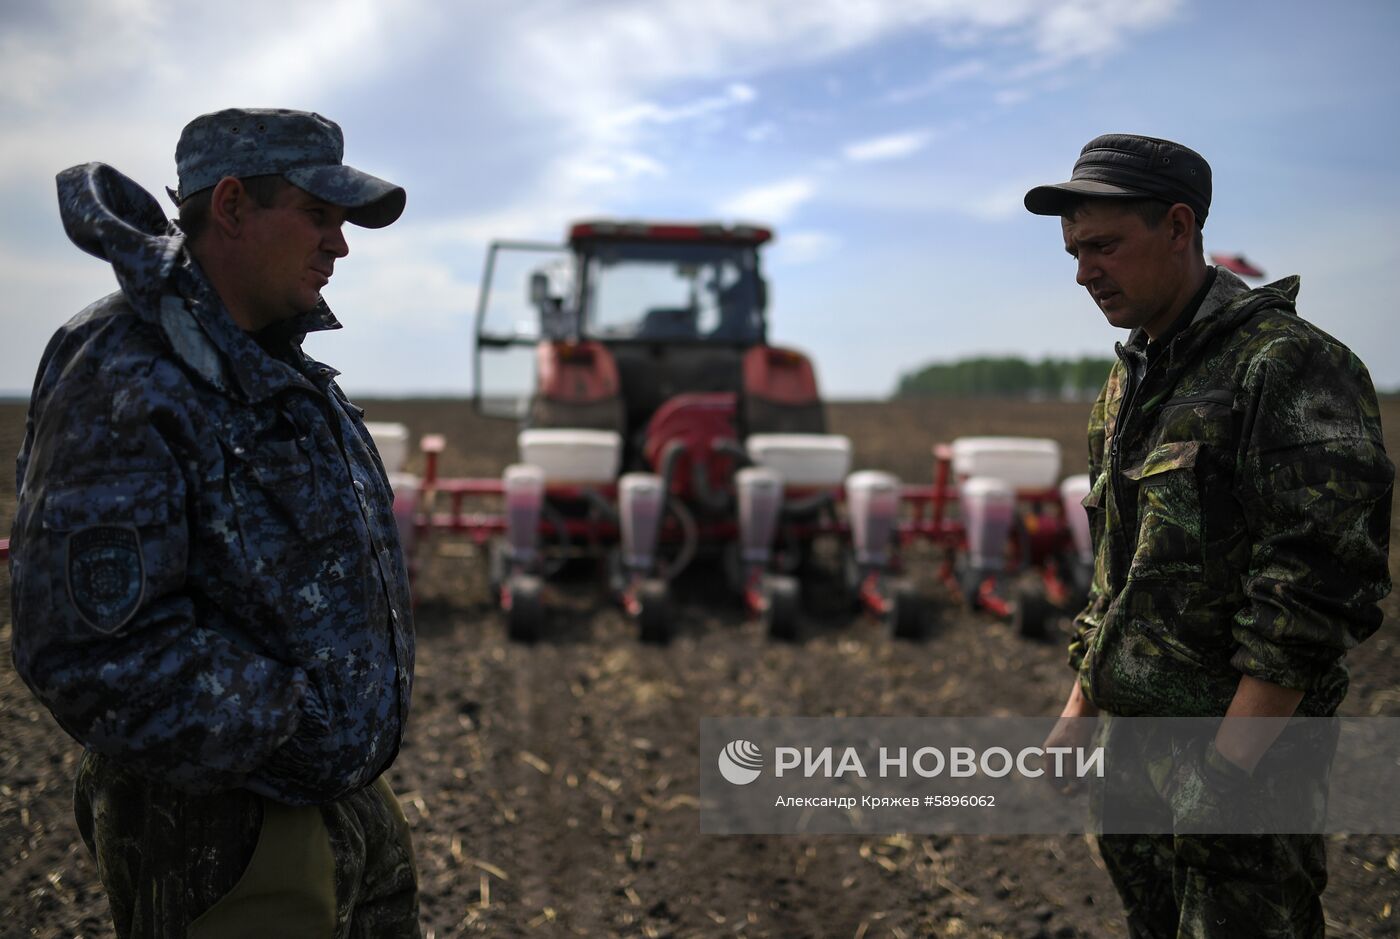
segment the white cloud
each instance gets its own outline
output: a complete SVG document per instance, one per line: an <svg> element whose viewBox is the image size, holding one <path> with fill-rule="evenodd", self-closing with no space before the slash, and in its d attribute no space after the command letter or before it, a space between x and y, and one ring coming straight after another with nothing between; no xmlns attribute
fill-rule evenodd
<svg viewBox="0 0 1400 939"><path fill-rule="evenodd" d="M988 40L1061 62L1115 48L1130 35L1169 17L1182 0L1152 0L1120 6L1108 0L878 0L854 4L844 0L714 0L700 7L691 0L607 0L600 2L525 7L508 14L498 29L513 37L510 60L501 59L497 86L524 97L530 107L556 116L570 154L554 167L583 191L603 196L621 181L636 181L637 174L598 172L596 168L618 166L618 154L641 151L639 136L645 128L662 127L748 103L756 97L754 77L817 62L888 38L922 32L947 48ZM651 99L656 88L708 82L725 83L724 89L680 105L663 106ZM983 75L989 67L976 59L949 67L933 78L941 86ZM767 138L772 133L763 122L747 133L750 140ZM1091 21L1093 40L1066 36Z"/></svg>
<svg viewBox="0 0 1400 939"><path fill-rule="evenodd" d="M745 139L751 143L762 143L775 137L779 131L776 122L766 121L748 128L744 133Z"/></svg>
<svg viewBox="0 0 1400 939"><path fill-rule="evenodd" d="M471 280L462 279L451 264L415 252L406 254L375 242L376 232L356 241L355 256L343 262L325 293L328 302L345 323L385 320L402 324L410 323L415 331L430 330L468 322L475 308L478 286L473 269Z"/></svg>
<svg viewBox="0 0 1400 939"><path fill-rule="evenodd" d="M603 124L612 126L623 127L630 125L650 123L665 125L690 120L751 102L758 96L751 86L740 83L733 83L726 88L723 94L708 96L680 105L668 108L648 102L631 105L603 119Z"/></svg>
<svg viewBox="0 0 1400 939"><path fill-rule="evenodd" d="M816 230L797 230L782 234L776 241L770 252L771 262L776 265L798 266L815 262L829 257L835 253L842 243L841 239L832 233Z"/></svg>
<svg viewBox="0 0 1400 939"><path fill-rule="evenodd" d="M971 59L937 71L927 79L918 83L901 87L886 93L883 99L888 103L897 104L928 96L953 85L985 75L988 70L987 62L980 59Z"/></svg>
<svg viewBox="0 0 1400 939"><path fill-rule="evenodd" d="M1171 17L1179 6L1178 0L1141 0L1131 3L1123 3L1118 0L1073 0L1048 5L1034 27L1035 44L1043 56L1056 61L1099 55L1118 49L1127 35L1161 24Z"/></svg>
<svg viewBox="0 0 1400 939"><path fill-rule="evenodd" d="M785 222L799 206L808 201L815 193L815 188L811 180L801 177L746 190L721 204L719 211L725 216L743 220L777 224Z"/></svg>
<svg viewBox="0 0 1400 939"><path fill-rule="evenodd" d="M746 103L752 101L757 97L757 93L751 86L741 83L733 83L727 88L727 93L730 100L737 103Z"/></svg>
<svg viewBox="0 0 1400 939"><path fill-rule="evenodd" d="M155 0L78 0L52 17L9 29L0 40L0 105L10 111L9 130L0 141L0 180L27 173L52 174L55 169L99 156L146 184L173 182L172 152L180 127L194 115L225 107L278 105L310 108L347 82L372 79L401 49L382 40L394 16L432 18L418 0L409 0L392 11L370 0L349 0L328 17L319 3L242 0L237 29L228 29L219 9Z"/></svg>
<svg viewBox="0 0 1400 939"><path fill-rule="evenodd" d="M641 153L629 152L619 152L599 156L593 160L579 159L567 164L566 171L579 181L588 184L597 183L608 184L648 177L662 177L666 175L666 168L655 160Z"/></svg>
<svg viewBox="0 0 1400 939"><path fill-rule="evenodd" d="M82 0L67 5L49 21L37 19L31 29L17 28L0 40L0 101L19 107L88 109L99 94L119 88L125 105L156 94L165 106L184 114L184 102L285 99L290 89L302 98L314 98L346 77L339 64L353 60L357 75L374 74L390 51L381 38L393 17L421 14L417 3L391 10L370 0L346 0L328 17L320 4L279 0L242 0L237 29L227 29L222 9L154 0Z"/></svg>
<svg viewBox="0 0 1400 939"><path fill-rule="evenodd" d="M164 60L156 4L147 2L89 0L68 4L50 16L40 12L27 23L9 24L0 42L0 103L23 110L43 111L95 78L111 82L139 73ZM71 54L81 48L83 55Z"/></svg>
<svg viewBox="0 0 1400 939"><path fill-rule="evenodd" d="M977 189L958 199L949 206L953 209L982 220L997 221L1013 217L1019 217L1025 214L1024 201L1025 193L1036 183L1015 183L1017 184L995 186L989 189Z"/></svg>
<svg viewBox="0 0 1400 939"><path fill-rule="evenodd" d="M482 249L490 237L560 238L569 219L645 204L670 180L683 177L684 146L697 130L732 121L736 137L759 143L780 136L779 115L762 113L768 79L893 38L926 37L931 47L978 58L948 66L928 79L942 87L982 77L1004 89L1010 80L978 50L963 53L958 47L986 40L996 49L1040 58L1027 67L1046 72L1076 58L1099 56L1174 13L1178 0L1117 4L1104 0L764 0L711 0L564 0L548 4L451 4L435 0L349 0L330 14L314 0L242 0L236 28L227 28L223 8L165 0L75 0L44 11L7 15L0 36L0 112L7 120L0 142L0 194L9 206L52 205L52 173L71 163L103 158L151 189L174 182L171 155L180 127L195 114L234 104L304 106L337 116L342 106L398 109L419 120L418 133L401 143L421 173L423 148L469 173L490 172L488 185L471 176L474 206L450 201L440 188L429 205L414 187L408 215L391 230L354 237L355 252L330 290L336 309L373 318L408 303L441 327L471 303ZM36 303L68 316L94 295L83 273L101 269L66 244L54 224L33 246L15 236L0 248L0 269L8 271L41 256L55 262L41 280L58 286L46 292L34 278L15 280L0 309L0 332L27 336ZM731 178L735 196L667 192L682 205L720 203L725 214L782 224L818 195L817 179L842 167L815 158L783 180L745 189L754 178ZM775 246L792 264L836 249L830 235L790 232ZM928 144L891 138L853 143L851 159L892 159ZM30 372L38 354L8 345L0 362L7 374ZM348 130L352 147L367 138L362 114ZM477 162L470 146L489 154L509 153L514 161ZM1007 201L994 199L971 209L995 215ZM393 125L400 134L415 127L407 117ZM400 178L380 162L372 171Z"/></svg>
<svg viewBox="0 0 1400 939"><path fill-rule="evenodd" d="M843 151L845 157L854 162L866 162L902 158L917 152L926 146L932 135L926 131L912 131L896 134L883 136L854 143L845 147Z"/></svg>

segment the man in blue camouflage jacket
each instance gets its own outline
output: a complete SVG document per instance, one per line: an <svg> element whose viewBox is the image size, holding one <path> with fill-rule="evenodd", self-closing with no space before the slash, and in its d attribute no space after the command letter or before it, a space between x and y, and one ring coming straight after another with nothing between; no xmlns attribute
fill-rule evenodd
<svg viewBox="0 0 1400 939"><path fill-rule="evenodd" d="M1309 818L1296 818L1301 834L1237 834L1220 805L1275 797L1281 785L1300 806L1326 805L1325 768L1301 781L1288 776L1289 755L1311 744L1279 721L1235 719L1333 716L1348 690L1344 654L1380 627L1379 601L1390 591L1387 557L1394 469L1383 448L1377 399L1365 366L1344 345L1297 315L1297 276L1252 290L1230 272L1205 265L1200 235L1211 201L1211 170L1200 154L1168 140L1112 133L1086 144L1068 182L1033 188L1024 199L1031 213L1060 217L1066 251L1077 260L1077 279L1114 327L1133 329L1089 417L1089 458L1093 489L1086 499L1097 555L1088 605L1076 618L1069 658L1077 677L1051 744L1082 744L1095 715L1109 715L1109 762L1115 763L1114 718L1152 717L1221 718L1213 737L1196 746L1148 733L1128 746L1121 777L1173 834L1105 833L1098 842L1136 939L1151 937L1321 937L1325 929L1320 897L1326 882L1324 842Z"/></svg>
<svg viewBox="0 0 1400 939"><path fill-rule="evenodd" d="M300 351L306 333L340 327L319 295L347 248L342 223L378 228L394 222L405 205L405 190L343 164L341 128L316 113L236 108L202 116L185 127L177 147L179 225L167 221L153 196L110 167L92 163L59 173L58 194L64 228L79 248L111 263L121 290L91 305L56 333L40 362L17 471L19 498L12 543L13 653L18 671L67 732L85 747L74 797L80 831L97 861L119 936L247 936L262 928L299 936L417 936L417 885L406 821L383 776L398 752L409 710L414 648L407 575L393 517L391 489L361 415L334 383L335 372Z"/></svg>

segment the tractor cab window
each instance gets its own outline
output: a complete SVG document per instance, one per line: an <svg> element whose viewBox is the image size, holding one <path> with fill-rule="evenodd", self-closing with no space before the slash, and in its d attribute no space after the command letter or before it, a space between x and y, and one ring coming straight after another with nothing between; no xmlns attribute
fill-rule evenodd
<svg viewBox="0 0 1400 939"><path fill-rule="evenodd" d="M749 345L763 341L764 327L756 252L751 246L735 245L624 242L598 245L588 251L585 281L585 319L588 335L604 340L693 341Z"/></svg>

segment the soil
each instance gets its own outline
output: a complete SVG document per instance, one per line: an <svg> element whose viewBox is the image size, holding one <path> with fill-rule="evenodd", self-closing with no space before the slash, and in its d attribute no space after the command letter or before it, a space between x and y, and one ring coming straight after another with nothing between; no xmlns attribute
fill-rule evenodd
<svg viewBox="0 0 1400 939"><path fill-rule="evenodd" d="M877 622L864 617L809 621L803 642L777 644L701 576L682 582L678 635L667 647L640 644L634 628L587 576L554 584L549 636L532 646L511 642L488 594L483 553L462 541L443 538L432 543L416 586L419 659L413 714L401 755L389 775L413 827L422 887L424 936L854 937L1124 937L1120 904L1092 844L1085 837L829 836L708 836L698 831L698 721L703 716L844 715L1052 715L1070 687L1061 637L1043 643L1020 639L1004 622L944 604L936 634L924 643L895 642ZM29 694L9 663L8 575L0 588L0 936L112 936L106 902L72 819L69 792L79 750ZM1055 437L1063 447L1066 474L1083 471L1085 403L936 401L923 403L836 403L830 408L831 430L852 437L859 467L887 469L909 482L929 479L931 444L966 434L1018 434ZM1400 838L1336 836L1329 840L1330 881L1324 900L1331 935L1361 937L1400 935ZM475 417L464 401L367 401L370 420L403 421L414 439L429 431L448 435L443 470L450 475L495 475L514 458L514 428ZM1391 596L1382 631L1349 655L1354 681L1342 713L1400 716L1400 600ZM23 405L0 405L0 453L14 454L23 435ZM0 462L0 526L13 520L13 462ZM914 551L912 566L927 593L935 593L933 553ZM1389 439L1400 440L1400 402L1390 400L1383 410Z"/></svg>

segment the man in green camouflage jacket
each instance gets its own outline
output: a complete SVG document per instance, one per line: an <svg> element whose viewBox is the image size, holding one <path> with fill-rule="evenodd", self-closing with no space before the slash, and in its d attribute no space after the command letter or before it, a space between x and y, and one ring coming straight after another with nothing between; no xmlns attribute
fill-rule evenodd
<svg viewBox="0 0 1400 939"><path fill-rule="evenodd" d="M1112 325L1133 330L1092 411L1088 429L1092 490L1087 499L1097 561L1088 605L1076 618L1069 659L1078 675L1054 738L1083 740L1093 717L1276 717L1332 715L1348 691L1344 652L1374 633L1382 621L1378 603L1390 590L1387 561L1393 468L1384 451L1377 400L1366 368L1350 350L1296 313L1297 276L1252 290L1229 271L1205 265L1200 234L1211 200L1211 168L1196 152L1167 140L1107 134L1084 147L1069 182L1033 188L1024 199L1031 213L1061 217L1065 248L1078 262L1077 277ZM1181 816L1191 811L1170 782L1155 787L1178 834L1100 836L1101 852L1123 900L1132 937L1324 935L1320 897L1327 875L1320 835L1182 834ZM1254 733L1248 721L1222 720L1213 741L1171 772L1246 786L1279 732Z"/></svg>

